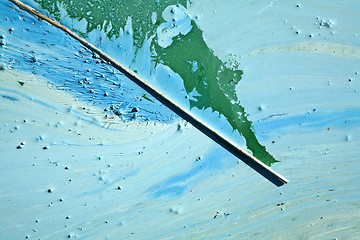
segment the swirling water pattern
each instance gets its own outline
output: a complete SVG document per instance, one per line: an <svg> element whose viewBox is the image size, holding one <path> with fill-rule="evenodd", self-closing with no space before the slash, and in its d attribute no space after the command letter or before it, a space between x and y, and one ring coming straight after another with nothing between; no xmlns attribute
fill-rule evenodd
<svg viewBox="0 0 360 240"><path fill-rule="evenodd" d="M39 239L275 239L356 239L359 234L359 131L359 91L360 85L357 34L359 30L356 1L340 4L336 1L325 5L311 1L281 3L277 2L251 4L235 1L229 4L210 1L211 8L204 8L201 1L194 1L186 8L190 16L198 22L192 27L203 32L204 40L223 65L230 52L240 57L242 79L236 85L236 93L253 124L255 135L280 162L272 166L291 180L290 184L281 188L276 188L173 114L106 64L61 32L21 11L6 1L0 1L1 57L0 86L0 126L1 184L0 188L1 238L8 239L34 238ZM185 104L196 104L198 93L179 78L172 94ZM146 50L140 54L127 45L130 35L117 41L125 49L118 54L148 59ZM90 38L105 45L109 39L94 24ZM66 17L69 11L56 12L80 30L87 30L81 19ZM248 34L240 34L242 28L233 28L234 16L243 17L248 25ZM153 9L142 2L139 6L149 11L152 21L156 23L169 3L155 15ZM125 16L121 26L124 35L138 27ZM191 61L183 66L194 72L201 67L199 61ZM131 40L143 50L145 36L140 40L135 37ZM173 37L173 44L180 43L191 34ZM139 73L153 69L145 64ZM162 75L167 76L170 70L163 66ZM171 89L171 84L161 83L166 91ZM265 35L264 30L273 37L249 37ZM191 109L200 115L201 111L196 106ZM317 42L303 45L314 38ZM99 24L103 26L99 10ZM212 114L209 108L202 111ZM345 23L353 23L349 29ZM277 20L270 24L275 15Z"/></svg>

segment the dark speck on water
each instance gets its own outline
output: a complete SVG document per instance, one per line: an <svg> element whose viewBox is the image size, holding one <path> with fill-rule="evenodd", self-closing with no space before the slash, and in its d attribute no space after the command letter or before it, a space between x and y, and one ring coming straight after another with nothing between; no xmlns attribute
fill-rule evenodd
<svg viewBox="0 0 360 240"><path fill-rule="evenodd" d="M139 108L136 107L132 109L131 112L139 112Z"/></svg>

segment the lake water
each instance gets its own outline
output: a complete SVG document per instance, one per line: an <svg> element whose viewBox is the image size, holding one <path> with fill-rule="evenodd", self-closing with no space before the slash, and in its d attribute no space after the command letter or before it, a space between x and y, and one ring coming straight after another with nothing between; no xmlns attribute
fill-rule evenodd
<svg viewBox="0 0 360 240"><path fill-rule="evenodd" d="M323 3L319 1L170 1L24 1L68 27L133 71L268 165L289 179L290 183L280 188L276 187L179 117L108 64L61 31L19 9L8 1L0 0L1 65L0 78L0 134L1 171L0 214L1 239L33 238L38 239L300 239L358 239L359 232L360 166L360 38L360 4L356 1Z"/></svg>

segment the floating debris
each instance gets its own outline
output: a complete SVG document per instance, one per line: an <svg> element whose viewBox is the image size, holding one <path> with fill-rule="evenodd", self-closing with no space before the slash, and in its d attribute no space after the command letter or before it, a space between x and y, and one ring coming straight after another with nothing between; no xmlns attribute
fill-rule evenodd
<svg viewBox="0 0 360 240"><path fill-rule="evenodd" d="M133 113L139 112L139 108L135 107L130 111Z"/></svg>

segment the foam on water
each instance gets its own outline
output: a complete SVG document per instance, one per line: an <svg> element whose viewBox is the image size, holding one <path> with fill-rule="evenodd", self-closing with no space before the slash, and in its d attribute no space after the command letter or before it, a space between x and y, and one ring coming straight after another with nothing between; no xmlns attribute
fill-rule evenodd
<svg viewBox="0 0 360 240"><path fill-rule="evenodd" d="M172 5L165 8L162 14L163 19L167 22L162 23L157 29L157 38L158 38L157 42L159 46L165 48L171 45L174 37L178 36L180 34L185 35L190 32L192 28L191 21L190 17L185 13L185 8L180 5L179 7Z"/></svg>

